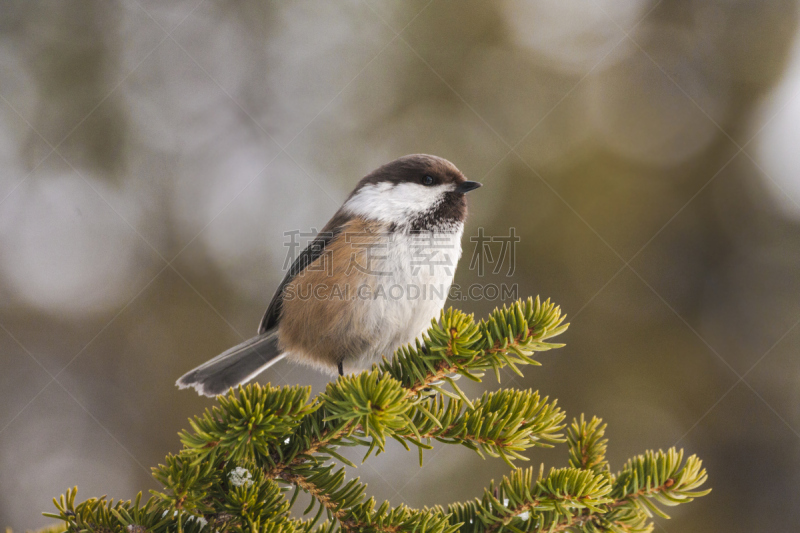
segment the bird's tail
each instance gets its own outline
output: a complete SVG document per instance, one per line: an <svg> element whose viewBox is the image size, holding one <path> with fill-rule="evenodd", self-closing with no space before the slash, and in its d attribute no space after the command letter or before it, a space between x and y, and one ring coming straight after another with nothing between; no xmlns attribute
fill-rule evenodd
<svg viewBox="0 0 800 533"><path fill-rule="evenodd" d="M182 389L192 387L200 394L211 397L225 393L228 389L248 381L285 356L278 347L277 330L272 330L249 339L217 356L183 375L175 384Z"/></svg>

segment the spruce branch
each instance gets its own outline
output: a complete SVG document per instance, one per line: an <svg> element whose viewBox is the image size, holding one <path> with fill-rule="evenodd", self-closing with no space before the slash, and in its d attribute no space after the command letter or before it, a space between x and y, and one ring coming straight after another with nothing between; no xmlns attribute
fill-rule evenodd
<svg viewBox="0 0 800 533"><path fill-rule="evenodd" d="M556 405L555 401L548 403L548 398L539 396L537 391L502 390L485 394L470 407L458 398L449 398L446 407L442 395L420 403L412 408L412 422L405 431L395 433L394 437L402 443L409 442L422 449L430 448L420 441L433 439L448 444L461 444L475 451L482 457L486 454L493 457L500 457L513 468L513 459L528 460L520 452L535 446L552 447L553 443L564 442L559 432L563 427L564 414Z"/></svg>
<svg viewBox="0 0 800 533"><path fill-rule="evenodd" d="M170 454L166 457L165 464L152 468L152 475L164 488L164 492L154 491L153 494L163 502L168 510L176 512L185 511L192 513L212 512L212 508L205 502L206 494L215 484L220 482L215 463L210 461L204 463L194 464L187 455L174 455Z"/></svg>
<svg viewBox="0 0 800 533"><path fill-rule="evenodd" d="M220 451L228 455L232 460L251 459L269 452L271 444L290 433L300 422L304 416L314 411L319 405L316 400L309 402L311 387L272 387L268 385L263 387L239 387L238 392L218 397L219 405L205 411L204 416L194 418L189 421L195 433L184 431L178 433L186 449L193 452L196 462L202 461L210 454Z"/></svg>
<svg viewBox="0 0 800 533"><path fill-rule="evenodd" d="M296 473L281 475L282 479L298 486L311 495L319 506L316 516L305 527L313 527L325 510L328 520L315 531L320 532L337 530L347 532L383 532L390 533L408 531L438 533L456 532L457 527L450 524L448 517L439 511L425 509L416 510L403 506L392 509L388 502L384 502L379 508L375 510L375 500L371 498L364 502L366 487L356 478L345 483L343 467L335 471L332 463L319 470L308 469L308 476ZM315 505L313 500L310 506L305 509L304 514L312 513Z"/></svg>
<svg viewBox="0 0 800 533"><path fill-rule="evenodd" d="M309 494L314 498L303 514L308 514L313 511L316 502L319 507L319 516L323 510L327 511L329 520L335 518L341 520L347 516L347 510L363 502L367 486L359 482L358 478L345 482L345 474L344 467L334 471L335 466L332 462L318 468L306 465L291 472L284 472L281 476L282 481L295 485Z"/></svg>
<svg viewBox="0 0 800 533"><path fill-rule="evenodd" d="M453 520L463 523L462 530L484 533L499 531L530 531L535 529L543 513L549 513L555 516L570 519L583 509L596 514L602 512L601 506L612 502L608 496L611 490L608 479L591 471L573 468L551 469L546 477L543 473L543 465L536 480L532 468L515 470L510 476L505 476L496 488L493 482L481 498L465 504L453 504L448 508Z"/></svg>
<svg viewBox="0 0 800 533"><path fill-rule="evenodd" d="M599 418L593 417L591 421L586 422L583 413L579 420L575 419L568 430L567 439L569 446L569 462L571 467L591 470L596 473L608 472L608 465L605 455L606 455L607 441L604 437L606 425L601 423Z"/></svg>
<svg viewBox="0 0 800 533"><path fill-rule="evenodd" d="M670 517L657 507L656 503L668 506L674 506L692 501L709 493L711 489L695 490L707 481L707 473L702 467L702 463L694 454L683 461L683 450L678 451L671 447L666 453L661 450L656 452L650 451L630 459L623 469L616 477L613 493L621 505L633 505L650 516L655 514L664 518Z"/></svg>
<svg viewBox="0 0 800 533"><path fill-rule="evenodd" d="M323 422L344 423L358 428L365 437L371 437L380 449L383 451L387 434L391 434L403 429L411 422L407 414L412 406L411 402L406 401L406 392L399 381L395 380L388 374L381 374L376 370L352 376L344 376L329 384L321 397L325 407L325 417Z"/></svg>
<svg viewBox="0 0 800 533"><path fill-rule="evenodd" d="M387 501L376 509L376 502L372 497L369 500L351 509L346 517L338 523L329 521L317 528L314 533L350 532L355 533L455 533L459 528L448 521L448 517L438 508L417 510L401 505L393 509Z"/></svg>
<svg viewBox="0 0 800 533"><path fill-rule="evenodd" d="M645 533L653 530L649 519L655 514L669 519L655 504L678 505L708 494L710 490L696 491L708 478L699 460L693 455L683 462L683 452L672 448L667 451L649 452L629 460L620 474L612 476L604 469L597 472L590 468L572 467L552 470L545 477L543 464L534 482L532 469L516 470L496 487L492 483L481 498L464 504L454 504L447 508L453 522L462 524L461 531L476 533L488 533L510 531L569 531L629 533ZM586 425L575 420L571 430L593 427L597 430L601 427L599 418Z"/></svg>
<svg viewBox="0 0 800 533"><path fill-rule="evenodd" d="M699 459L674 450L649 452L631 459L617 475L611 474L606 459L605 426L598 418L574 420L563 436L565 414L554 401L532 390L502 389L470 400L454 381L459 376L479 382L489 369L500 379L500 369L507 367L518 373L524 365L539 365L533 354L562 346L548 341L568 328L558 306L530 298L495 310L488 318L476 323L473 316L448 308L421 339L367 371L333 380L317 398L311 398L309 387L276 387L253 384L230 391L215 406L190 420L191 430L179 433L183 449L152 470L161 487L147 502L92 499L76 504L76 488L54 501L59 513L46 515L61 520L67 533L330 533L339 532L422 533L552 531L635 533L650 532L653 513L666 516L657 505L678 505L708 493L698 488L708 479ZM420 460L433 441L466 446L482 456L503 459L513 470L496 485L493 481L480 499L448 506L418 509L375 503L359 479L347 479L344 465L356 467L336 450L343 446L366 447L365 459L384 451L388 437L418 449ZM549 447L567 441L570 467L534 470L514 468L516 460L528 460L523 453L533 447ZM290 512L301 490L312 497L304 520L293 519Z"/></svg>
<svg viewBox="0 0 800 533"><path fill-rule="evenodd" d="M288 515L290 506L283 496L281 488L275 481L265 477L262 470L251 464L245 463L246 467L238 466L234 468L226 468L226 474L223 484L217 486L212 493L212 498L217 501L216 509L219 514L229 515L238 517L241 529L245 531L260 531L265 524L289 522Z"/></svg>
<svg viewBox="0 0 800 533"><path fill-rule="evenodd" d="M389 374L402 383L412 397L444 379L454 386L449 376L456 374L478 382L487 370L492 369L500 381L500 369L507 366L520 375L519 365L541 365L531 357L536 352L562 347L563 344L549 343L544 341L565 332L569 325L563 323L567 316L561 314L559 307L547 300L542 303L538 297L498 308L486 319L476 324L473 316L451 308L443 312L438 322L434 319L423 340L399 349L391 360L385 359L377 366L380 370Z"/></svg>

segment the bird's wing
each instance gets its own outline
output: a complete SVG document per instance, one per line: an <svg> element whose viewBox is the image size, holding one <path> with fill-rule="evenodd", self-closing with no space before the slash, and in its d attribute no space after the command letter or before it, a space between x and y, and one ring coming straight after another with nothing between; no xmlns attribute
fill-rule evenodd
<svg viewBox="0 0 800 533"><path fill-rule="evenodd" d="M258 334L262 334L278 325L281 314L284 288L301 272L322 255L327 245L340 233L350 218L339 210L319 233L317 237L301 252L289 269L276 291L259 326Z"/></svg>

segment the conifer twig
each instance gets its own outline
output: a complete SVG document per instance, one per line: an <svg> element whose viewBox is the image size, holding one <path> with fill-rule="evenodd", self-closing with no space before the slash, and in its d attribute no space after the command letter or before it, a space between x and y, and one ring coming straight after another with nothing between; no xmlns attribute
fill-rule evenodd
<svg viewBox="0 0 800 533"><path fill-rule="evenodd" d="M76 504L76 488L54 501L58 513L46 515L61 520L67 533L422 533L557 531L575 530L644 533L652 530L652 515L667 516L660 507L686 503L709 492L698 488L708 479L699 459L676 450L649 452L630 459L619 473L611 474L606 457L605 425L597 418L574 420L563 436L565 414L554 402L532 390L502 389L471 400L453 381L458 375L479 382L489 369L500 379L500 370L507 367L519 374L523 365L539 365L533 354L562 346L548 341L568 328L557 305L531 298L495 310L487 319L476 323L472 316L449 308L416 344L404 347L366 372L337 378L312 400L310 388L246 385L219 398L219 404L190 420L191 429L180 433L183 450L152 470L162 488L143 504L140 493L133 502L93 498ZM480 499L448 506L417 509L375 502L358 479L346 480L345 467L337 467L335 461L356 466L336 451L342 446L360 446L367 449L364 460L385 450L387 438L418 448L420 460L433 438L441 443L464 445L482 456L500 457L514 469L496 485L492 482ZM515 468L516 460L527 460L523 452L531 447L550 446L566 441L570 466L549 471ZM301 490L312 496L304 520L293 519L289 512ZM290 500L286 498L286 485L295 489Z"/></svg>

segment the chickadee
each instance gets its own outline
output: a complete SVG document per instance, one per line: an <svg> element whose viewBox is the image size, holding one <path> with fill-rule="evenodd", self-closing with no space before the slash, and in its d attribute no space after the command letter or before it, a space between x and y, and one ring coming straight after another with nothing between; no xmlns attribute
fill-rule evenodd
<svg viewBox="0 0 800 533"><path fill-rule="evenodd" d="M182 376L177 382L178 388L194 387L200 395L215 396L249 380L283 358L313 366L335 375L367 368L372 362L421 336L444 305L461 251L461 240L467 209L465 193L482 186L478 182L468 181L452 163L440 157L419 154L402 157L382 166L364 177L319 234L296 259L278 288L261 322L256 336L228 350Z"/></svg>

